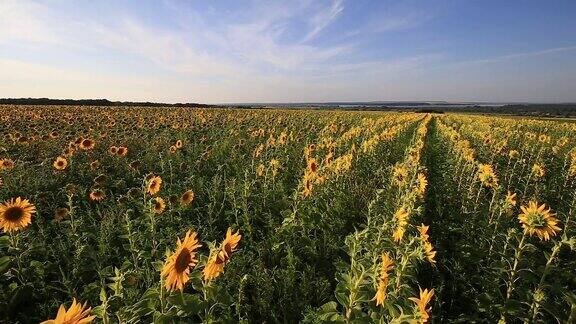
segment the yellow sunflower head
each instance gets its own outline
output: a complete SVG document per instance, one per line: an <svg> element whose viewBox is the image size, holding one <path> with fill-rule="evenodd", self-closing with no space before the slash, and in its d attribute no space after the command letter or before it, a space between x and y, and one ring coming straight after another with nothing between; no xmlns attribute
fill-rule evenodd
<svg viewBox="0 0 576 324"><path fill-rule="evenodd" d="M86 306L86 302L85 304L76 303L78 302L74 298L72 304L67 311L64 305L60 306L57 314L55 319L42 322L41 324L83 324L92 322L96 316L95 315L89 316L91 308Z"/></svg>
<svg viewBox="0 0 576 324"><path fill-rule="evenodd" d="M147 191L150 195L154 195L160 191L162 180L159 176L152 176L148 181L147 187Z"/></svg>
<svg viewBox="0 0 576 324"><path fill-rule="evenodd" d="M205 267L203 272L205 281L209 281L216 278L223 272L224 266L229 260L233 252L237 249L241 236L239 232L233 233L231 228L228 228L226 236L220 247L217 252L210 257Z"/></svg>
<svg viewBox="0 0 576 324"><path fill-rule="evenodd" d="M184 192L180 198L180 204L183 205L188 205L194 201L195 195L194 191L190 190L189 190L185 192Z"/></svg>
<svg viewBox="0 0 576 324"><path fill-rule="evenodd" d="M80 149L86 150L90 150L94 148L95 146L95 141L91 139L83 139L80 143L79 145Z"/></svg>
<svg viewBox="0 0 576 324"><path fill-rule="evenodd" d="M63 170L67 167L68 163L68 162L64 157L60 156L58 157L57 157L53 164L53 167L57 170Z"/></svg>
<svg viewBox="0 0 576 324"><path fill-rule="evenodd" d="M550 237L555 236L561 229L558 225L559 221L550 210L550 208L546 209L545 203L539 206L537 202L532 201L526 206L521 206L522 213L518 216L518 218L524 229L524 233L533 236L537 236L542 240L546 241L550 239Z"/></svg>
<svg viewBox="0 0 576 324"><path fill-rule="evenodd" d="M178 290L182 291L189 278L190 269L194 267L198 262L195 251L201 246L197 238L197 233L189 230L182 241L178 238L176 251L167 258L163 267L161 274L165 281L165 288L171 291Z"/></svg>
<svg viewBox="0 0 576 324"><path fill-rule="evenodd" d="M0 204L0 227L5 233L18 231L25 228L30 225L32 216L36 211L35 206L29 202L29 200L18 197L15 199L11 199Z"/></svg>
<svg viewBox="0 0 576 324"><path fill-rule="evenodd" d="M165 210L166 206L166 204L163 198L159 197L156 197L153 201L153 210L155 214L159 214L163 212Z"/></svg>

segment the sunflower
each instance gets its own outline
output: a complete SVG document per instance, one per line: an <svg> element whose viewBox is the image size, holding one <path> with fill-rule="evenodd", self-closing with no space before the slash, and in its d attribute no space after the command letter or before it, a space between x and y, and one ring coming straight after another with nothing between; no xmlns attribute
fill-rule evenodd
<svg viewBox="0 0 576 324"><path fill-rule="evenodd" d="M160 191L162 180L159 176L152 176L148 181L147 187L147 191L150 195L154 195Z"/></svg>
<svg viewBox="0 0 576 324"><path fill-rule="evenodd" d="M64 157L60 156L58 157L57 157L53 164L53 167L57 170L63 170L68 166L68 162Z"/></svg>
<svg viewBox="0 0 576 324"><path fill-rule="evenodd" d="M64 207L56 209L55 214L55 219L56 221L60 221L67 217L69 215L70 211L68 208Z"/></svg>
<svg viewBox="0 0 576 324"><path fill-rule="evenodd" d="M378 286L375 297L376 302L376 306L383 305L383 304L387 297L386 290L388 284L389 278L389 273L392 269L394 265L394 261L390 258L388 253L384 253L386 254L382 254L382 265L380 271L380 275L379 279Z"/></svg>
<svg viewBox="0 0 576 324"><path fill-rule="evenodd" d="M532 172L537 178L541 178L545 175L545 171L541 164L535 163L532 168Z"/></svg>
<svg viewBox="0 0 576 324"><path fill-rule="evenodd" d="M425 174L421 173L419 173L417 177L416 192L419 195L417 196L423 197L424 194L428 184Z"/></svg>
<svg viewBox="0 0 576 324"><path fill-rule="evenodd" d="M92 201L96 201L98 202L103 200L104 198L105 200L106 195L104 191L100 189L94 189L90 192L89 197Z"/></svg>
<svg viewBox="0 0 576 324"><path fill-rule="evenodd" d="M314 178L313 174L309 173L307 173L304 175L303 182L303 191L302 193L304 197L308 197L312 195L313 189Z"/></svg>
<svg viewBox="0 0 576 324"><path fill-rule="evenodd" d="M109 154L114 155L118 153L118 147L114 146L110 146L108 150Z"/></svg>
<svg viewBox="0 0 576 324"><path fill-rule="evenodd" d="M95 141L91 139L83 139L80 143L79 145L80 149L86 150L90 150L94 148L95 146Z"/></svg>
<svg viewBox="0 0 576 324"><path fill-rule="evenodd" d="M478 176L483 186L488 187L494 188L498 186L498 178L495 173L492 166L488 164L481 164L480 163L478 172Z"/></svg>
<svg viewBox="0 0 576 324"><path fill-rule="evenodd" d="M183 205L189 205L193 201L195 197L195 193L191 190L187 190L189 191L184 192L180 198L180 204Z"/></svg>
<svg viewBox="0 0 576 324"><path fill-rule="evenodd" d="M88 316L90 312L91 308L86 306L86 302L85 304L76 303L78 302L74 298L72 304L67 311L64 305L60 306L57 314L55 319L42 322L41 324L84 324L92 322L96 316L94 315Z"/></svg>
<svg viewBox="0 0 576 324"><path fill-rule="evenodd" d="M518 218L524 229L524 233L532 236L537 235L541 240L548 241L551 236L555 236L561 229L558 225L559 221L550 210L550 208L547 209L545 204L538 206L538 202L530 201L527 207L525 206L521 206L522 213L518 216Z"/></svg>
<svg viewBox="0 0 576 324"><path fill-rule="evenodd" d="M231 228L228 228L225 238L217 252L212 255L209 259L205 267L203 272L205 281L210 281L214 279L220 275L223 271L224 265L228 262L230 258L232 253L237 249L241 236L239 232L233 233Z"/></svg>
<svg viewBox="0 0 576 324"><path fill-rule="evenodd" d="M429 313L430 309L427 309L427 305L431 300L434 294L434 289L431 289L429 292L427 288L423 290L420 288L419 298L414 297L408 298L416 304L418 311L417 318L419 323L427 323L429 318Z"/></svg>
<svg viewBox="0 0 576 324"><path fill-rule="evenodd" d="M280 161L277 159L272 159L270 162L270 166L272 170L272 175L274 178L277 174L280 167Z"/></svg>
<svg viewBox="0 0 576 324"><path fill-rule="evenodd" d="M436 263L435 259L436 251L434 251L433 246L429 241L425 241L423 245L424 250L424 254L425 254L428 261L433 265Z"/></svg>
<svg viewBox="0 0 576 324"><path fill-rule="evenodd" d="M128 154L128 149L126 147L120 146L122 147L118 147L117 152L118 155L124 157Z"/></svg>
<svg viewBox="0 0 576 324"><path fill-rule="evenodd" d="M197 238L197 233L189 230L182 241L178 238L176 251L167 258L163 267L161 274L165 281L165 288L171 291L178 290L182 291L186 283L189 279L190 268L193 268L198 262L195 251L201 246Z"/></svg>
<svg viewBox="0 0 576 324"><path fill-rule="evenodd" d="M99 168L100 164L99 160L95 160L90 163L90 169L93 170L97 170L95 169Z"/></svg>
<svg viewBox="0 0 576 324"><path fill-rule="evenodd" d="M394 215L394 218L396 222L396 228L393 233L393 237L395 242L398 242L403 238L408 221L409 213L404 209L406 208L402 207L396 211Z"/></svg>
<svg viewBox="0 0 576 324"><path fill-rule="evenodd" d="M9 170L13 168L15 164L13 160L9 159L0 159L0 170L6 169L4 170Z"/></svg>
<svg viewBox="0 0 576 324"><path fill-rule="evenodd" d="M175 154L177 151L178 150L176 146L172 145L169 147L169 150L171 154Z"/></svg>
<svg viewBox="0 0 576 324"><path fill-rule="evenodd" d="M308 171L313 174L315 174L318 170L318 166L317 162L315 158L310 158L309 160L308 158L307 165Z"/></svg>
<svg viewBox="0 0 576 324"><path fill-rule="evenodd" d="M265 174L266 169L264 165L264 164L261 163L257 166L256 171L256 172L259 177L263 177Z"/></svg>
<svg viewBox="0 0 576 324"><path fill-rule="evenodd" d="M517 202L516 198L517 194L512 192L508 191L505 200L505 205L509 206L510 207L516 206Z"/></svg>
<svg viewBox="0 0 576 324"><path fill-rule="evenodd" d="M159 214L163 212L165 210L166 206L166 204L163 198L159 197L156 197L153 202L153 210L155 214Z"/></svg>
<svg viewBox="0 0 576 324"><path fill-rule="evenodd" d="M182 140L177 140L174 146L178 149L179 149L183 147L183 143Z"/></svg>
<svg viewBox="0 0 576 324"><path fill-rule="evenodd" d="M26 228L31 222L32 215L36 212L35 206L29 202L29 200L18 197L15 199L11 199L0 204L0 226L5 233L17 231Z"/></svg>
<svg viewBox="0 0 576 324"><path fill-rule="evenodd" d="M408 170L404 167L400 165L398 165L394 167L393 174L393 182L399 186L402 186L406 181L408 177Z"/></svg>

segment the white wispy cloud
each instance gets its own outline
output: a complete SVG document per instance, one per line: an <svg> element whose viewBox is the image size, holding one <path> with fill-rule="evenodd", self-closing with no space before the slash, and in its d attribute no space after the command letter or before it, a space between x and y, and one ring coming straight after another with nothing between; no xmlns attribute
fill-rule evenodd
<svg viewBox="0 0 576 324"><path fill-rule="evenodd" d="M303 39L303 42L307 42L313 39L323 31L327 27L334 21L338 18L339 15L343 12L344 8L342 0L333 0L331 6L327 8L323 8L311 17L310 21L311 29L308 33Z"/></svg>

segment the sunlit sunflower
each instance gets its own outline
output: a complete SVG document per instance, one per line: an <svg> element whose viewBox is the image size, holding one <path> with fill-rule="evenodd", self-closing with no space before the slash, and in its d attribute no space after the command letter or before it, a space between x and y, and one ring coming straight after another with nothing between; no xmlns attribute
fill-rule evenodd
<svg viewBox="0 0 576 324"><path fill-rule="evenodd" d="M393 238L395 242L400 242L404 235L408 221L409 214L405 209L403 206L396 211L394 215L394 219L396 223L396 227L393 233Z"/></svg>
<svg viewBox="0 0 576 324"><path fill-rule="evenodd" d="M160 191L162 180L159 176L154 176L149 180L148 181L147 187L147 191L150 195L154 195Z"/></svg>
<svg viewBox="0 0 576 324"><path fill-rule="evenodd" d="M545 174L545 171L541 164L535 163L532 168L532 172L534 176L538 178L542 178Z"/></svg>
<svg viewBox="0 0 576 324"><path fill-rule="evenodd" d="M479 166L478 173L478 177L482 184L486 187L496 188L498 185L498 178L495 173L492 166L488 164L480 164Z"/></svg>
<svg viewBox="0 0 576 324"><path fill-rule="evenodd" d="M180 198L180 204L183 205L188 205L193 202L193 201L195 197L195 193L191 190L187 190L189 191L184 192Z"/></svg>
<svg viewBox="0 0 576 324"><path fill-rule="evenodd" d="M313 189L314 179L315 181L313 174L309 173L307 173L304 175L303 182L303 191L302 193L304 197L308 197L312 195Z"/></svg>
<svg viewBox="0 0 576 324"><path fill-rule="evenodd" d="M60 156L58 157L57 157L53 164L53 167L57 170L63 170L68 166L68 162L64 157Z"/></svg>
<svg viewBox="0 0 576 324"><path fill-rule="evenodd" d="M70 211L68 208L64 207L56 209L55 214L55 219L56 221L60 221L67 217L69 215Z"/></svg>
<svg viewBox="0 0 576 324"><path fill-rule="evenodd" d="M84 324L92 322L96 316L95 315L89 316L91 308L87 307L86 303L83 305L77 302L74 298L72 304L67 311L64 305L60 306L57 314L55 319L42 322L41 324Z"/></svg>
<svg viewBox="0 0 576 324"><path fill-rule="evenodd" d="M90 192L89 197L92 201L97 201L97 202L101 201L105 199L106 195L104 191L100 189L94 189Z"/></svg>
<svg viewBox="0 0 576 324"><path fill-rule="evenodd" d="M118 153L118 147L114 146L110 146L108 150L109 154L114 155Z"/></svg>
<svg viewBox="0 0 576 324"><path fill-rule="evenodd" d="M408 171L404 166L398 165L394 167L393 172L393 181L396 185L401 186L405 184L407 180L408 176Z"/></svg>
<svg viewBox="0 0 576 324"><path fill-rule="evenodd" d="M511 207L516 206L517 202L516 197L517 196L516 193L511 193L513 192L508 191L505 200L505 205Z"/></svg>
<svg viewBox="0 0 576 324"><path fill-rule="evenodd" d="M307 168L309 173L315 174L318 170L318 164L315 158L309 158L307 162Z"/></svg>
<svg viewBox="0 0 576 324"><path fill-rule="evenodd" d="M436 263L435 259L436 251L435 252L433 246L429 241L425 241L423 244L424 252L426 256L426 258L430 263L434 265Z"/></svg>
<svg viewBox="0 0 576 324"><path fill-rule="evenodd" d="M175 144L175 147L179 149L183 147L183 143L182 140L177 140Z"/></svg>
<svg viewBox="0 0 576 324"><path fill-rule="evenodd" d="M425 174L421 173L419 173L417 177L416 190L416 194L417 192L418 196L422 197L424 194L428 184Z"/></svg>
<svg viewBox="0 0 576 324"><path fill-rule="evenodd" d="M118 155L123 157L127 156L128 152L128 148L121 146L122 147L118 147L117 154Z"/></svg>
<svg viewBox="0 0 576 324"><path fill-rule="evenodd" d="M256 172L259 177L263 177L265 174L266 169L264 165L264 164L261 163L257 166L256 171Z"/></svg>
<svg viewBox="0 0 576 324"><path fill-rule="evenodd" d="M0 170L9 170L13 168L15 164L13 160L9 159L0 159Z"/></svg>
<svg viewBox="0 0 576 324"><path fill-rule="evenodd" d="M153 209L154 213L158 214L162 213L165 209L166 208L166 204L163 198L160 197L156 197L153 201Z"/></svg>
<svg viewBox="0 0 576 324"><path fill-rule="evenodd" d="M15 199L11 199L0 204L0 226L5 233L18 231L25 228L30 225L32 216L36 211L35 206L29 202L29 200L18 197Z"/></svg>
<svg viewBox="0 0 576 324"><path fill-rule="evenodd" d="M79 145L80 149L86 150L90 150L94 148L95 146L95 141L91 139L83 139L80 143Z"/></svg>
<svg viewBox="0 0 576 324"><path fill-rule="evenodd" d="M229 260L232 254L237 248L240 240L242 236L238 233L240 232L233 233L231 228L228 228L225 238L217 252L212 255L209 259L204 269L203 273L205 281L210 281L216 278L223 272L224 266Z"/></svg>
<svg viewBox="0 0 576 324"><path fill-rule="evenodd" d="M414 297L408 298L416 304L418 311L415 317L418 323L428 323L430 308L427 309L427 305L431 300L434 294L434 289L431 289L429 292L427 288L423 290L420 288L419 298Z"/></svg>
<svg viewBox="0 0 576 324"><path fill-rule="evenodd" d="M176 251L167 258L163 267L161 274L165 281L165 288L171 291L178 290L182 291L189 278L190 269L194 267L198 262L195 251L201 246L197 238L197 233L189 230L182 241L178 238Z"/></svg>
<svg viewBox="0 0 576 324"><path fill-rule="evenodd" d="M389 273L392 269L394 264L393 260L392 260L387 252L382 255L382 262L379 279L378 286L375 297L376 302L376 306L383 305L383 304L387 297L386 290L388 284L389 278Z"/></svg>
<svg viewBox="0 0 576 324"><path fill-rule="evenodd" d="M559 221L550 210L550 208L547 209L545 204L538 206L538 202L530 201L527 207L523 206L520 207L522 212L518 217L518 218L524 229L524 233L533 236L537 236L542 240L546 241L550 239L550 237L554 236L562 229L558 226Z"/></svg>

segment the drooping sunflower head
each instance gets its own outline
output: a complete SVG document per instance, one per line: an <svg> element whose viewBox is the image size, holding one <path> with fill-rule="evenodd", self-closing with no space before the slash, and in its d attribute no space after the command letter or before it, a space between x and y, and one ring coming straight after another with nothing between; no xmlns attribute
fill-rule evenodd
<svg viewBox="0 0 576 324"><path fill-rule="evenodd" d="M182 241L178 238L176 251L167 258L163 267L161 274L165 281L165 288L171 291L178 290L182 291L189 278L190 269L194 267L198 262L195 251L201 246L197 238L197 233L189 230Z"/></svg>
<svg viewBox="0 0 576 324"><path fill-rule="evenodd" d="M383 278L388 277L388 274L392 269L394 265L394 261L390 257L389 253L383 253L381 257L382 262L380 272L380 278Z"/></svg>
<svg viewBox="0 0 576 324"><path fill-rule="evenodd" d="M36 211L35 206L29 202L29 200L18 197L15 199L11 199L0 204L0 227L5 233L18 231L25 228L30 225L32 216Z"/></svg>
<svg viewBox="0 0 576 324"><path fill-rule="evenodd" d="M215 254L212 254L207 263L204 269L203 273L205 281L210 281L214 279L220 275L224 271L224 266L229 260L233 252L237 249L241 236L239 232L233 233L231 228L228 228L226 236L220 247Z"/></svg>
<svg viewBox="0 0 576 324"><path fill-rule="evenodd" d="M64 157L60 156L58 157L57 157L53 164L53 167L57 170L63 170L67 167L68 163L68 162Z"/></svg>
<svg viewBox="0 0 576 324"><path fill-rule="evenodd" d="M427 323L429 318L429 313L430 309L427 308L428 303L430 302L434 294L434 289L429 290L425 289L423 290L420 288L419 298L414 297L408 298L415 303L418 311L416 315L417 319L422 323Z"/></svg>
<svg viewBox="0 0 576 324"><path fill-rule="evenodd" d="M537 236L542 240L546 241L550 239L550 237L555 236L561 229L558 225L559 221L550 210L550 208L546 209L545 203L539 206L537 202L530 201L528 206L521 206L522 213L518 216L519 221L524 229L524 233L533 236Z"/></svg>
<svg viewBox="0 0 576 324"><path fill-rule="evenodd" d="M45 321L40 324L86 324L92 322L96 316L95 315L89 316L91 309L90 307L87 307L86 303L82 304L77 302L74 297L72 304L67 311L64 305L60 306L57 314L55 319Z"/></svg>
<svg viewBox="0 0 576 324"><path fill-rule="evenodd" d="M60 221L64 219L69 215L70 211L68 208L64 207L56 209L55 214L55 219L56 221Z"/></svg>
<svg viewBox="0 0 576 324"><path fill-rule="evenodd" d="M150 195L154 195L160 191L162 180L159 176L152 176L148 181L147 187L147 191Z"/></svg>
<svg viewBox="0 0 576 324"><path fill-rule="evenodd" d="M188 205L194 201L195 195L194 191L190 190L189 190L185 192L184 192L180 198L180 204L183 205Z"/></svg>
<svg viewBox="0 0 576 324"><path fill-rule="evenodd" d="M92 201L94 201L98 202L104 200L106 196L105 192L101 189L97 188L95 189L94 189L90 192L89 197Z"/></svg>

